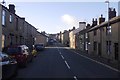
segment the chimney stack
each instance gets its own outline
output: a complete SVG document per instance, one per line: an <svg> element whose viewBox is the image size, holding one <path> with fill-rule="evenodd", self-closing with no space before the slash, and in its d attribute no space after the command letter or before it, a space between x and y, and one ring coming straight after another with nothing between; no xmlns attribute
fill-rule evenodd
<svg viewBox="0 0 120 80"><path fill-rule="evenodd" d="M104 19L102 13L101 16L99 19L99 24L102 24L100 23L105 22L105 17Z"/></svg>
<svg viewBox="0 0 120 80"><path fill-rule="evenodd" d="M9 4L9 11L15 14L15 5L13 4Z"/></svg>
<svg viewBox="0 0 120 80"><path fill-rule="evenodd" d="M96 17L95 22L93 17L92 26L93 27L97 25L97 19Z"/></svg>
<svg viewBox="0 0 120 80"><path fill-rule="evenodd" d="M116 17L116 12L115 8L109 8L109 19L110 19L114 17Z"/></svg>
<svg viewBox="0 0 120 80"><path fill-rule="evenodd" d="M74 26L72 30L75 30L75 28Z"/></svg>
<svg viewBox="0 0 120 80"><path fill-rule="evenodd" d="M91 27L90 24L87 24L86 29Z"/></svg>

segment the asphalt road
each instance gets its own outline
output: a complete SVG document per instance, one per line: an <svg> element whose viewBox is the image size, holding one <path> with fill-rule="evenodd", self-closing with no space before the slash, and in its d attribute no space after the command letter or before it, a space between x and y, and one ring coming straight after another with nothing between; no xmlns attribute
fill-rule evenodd
<svg viewBox="0 0 120 80"><path fill-rule="evenodd" d="M16 77L17 78L70 78L74 80L77 80L81 78L118 78L120 76L118 72L105 66L95 62L85 57L78 54L66 47L64 47L60 44L57 43L49 47L46 47L44 51L40 51L37 56L38 57L34 58L33 62L28 64L26 68L23 68L19 69L18 74Z"/></svg>

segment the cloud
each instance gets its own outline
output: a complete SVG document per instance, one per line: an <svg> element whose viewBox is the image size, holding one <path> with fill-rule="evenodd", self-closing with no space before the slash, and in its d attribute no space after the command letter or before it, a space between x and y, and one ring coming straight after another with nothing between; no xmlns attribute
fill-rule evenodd
<svg viewBox="0 0 120 80"><path fill-rule="evenodd" d="M74 17L68 14L66 14L61 17L61 18L64 23L70 26L76 26L78 23L77 19Z"/></svg>

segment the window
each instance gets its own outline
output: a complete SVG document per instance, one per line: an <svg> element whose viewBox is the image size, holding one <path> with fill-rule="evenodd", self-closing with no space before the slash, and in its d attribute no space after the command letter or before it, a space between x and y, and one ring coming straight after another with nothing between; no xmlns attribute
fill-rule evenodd
<svg viewBox="0 0 120 80"><path fill-rule="evenodd" d="M97 30L94 30L94 36L97 35Z"/></svg>
<svg viewBox="0 0 120 80"><path fill-rule="evenodd" d="M24 29L25 25L23 21L23 33L24 31L25 27Z"/></svg>
<svg viewBox="0 0 120 80"><path fill-rule="evenodd" d="M18 37L16 35L16 45L18 42Z"/></svg>
<svg viewBox="0 0 120 80"><path fill-rule="evenodd" d="M107 53L110 54L111 52L111 41L106 41Z"/></svg>
<svg viewBox="0 0 120 80"><path fill-rule="evenodd" d="M2 47L4 47L5 41L5 35L2 34Z"/></svg>
<svg viewBox="0 0 120 80"><path fill-rule="evenodd" d="M12 22L12 15L10 13L9 20L11 24Z"/></svg>
<svg viewBox="0 0 120 80"><path fill-rule="evenodd" d="M5 26L5 10L3 10L2 13L2 25Z"/></svg>
<svg viewBox="0 0 120 80"><path fill-rule="evenodd" d="M111 26L107 27L106 28L106 35L111 34Z"/></svg>
<svg viewBox="0 0 120 80"><path fill-rule="evenodd" d="M94 42L94 51L98 50L97 49L97 42Z"/></svg>
<svg viewBox="0 0 120 80"><path fill-rule="evenodd" d="M18 32L18 18L16 18L16 29Z"/></svg>
<svg viewBox="0 0 120 80"><path fill-rule="evenodd" d="M119 47L118 43L114 43L114 50L115 54L114 52L115 58L115 60L119 60Z"/></svg>
<svg viewBox="0 0 120 80"><path fill-rule="evenodd" d="M86 38L88 38L88 33L85 33Z"/></svg>

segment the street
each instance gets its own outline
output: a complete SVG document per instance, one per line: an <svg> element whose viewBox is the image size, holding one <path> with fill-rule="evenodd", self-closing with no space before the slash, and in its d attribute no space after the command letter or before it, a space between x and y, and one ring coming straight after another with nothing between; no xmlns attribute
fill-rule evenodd
<svg viewBox="0 0 120 80"><path fill-rule="evenodd" d="M59 43L57 43L53 45L45 48L45 50L39 52L37 56L37 57L34 58L33 62L28 64L26 68L22 68L18 70L18 76L17 74L16 78L69 78L77 80L77 79L82 78L117 78L119 77L119 73L116 71L105 66L95 62L89 59L88 59L83 56L81 56L68 48L69 47L64 47Z"/></svg>

